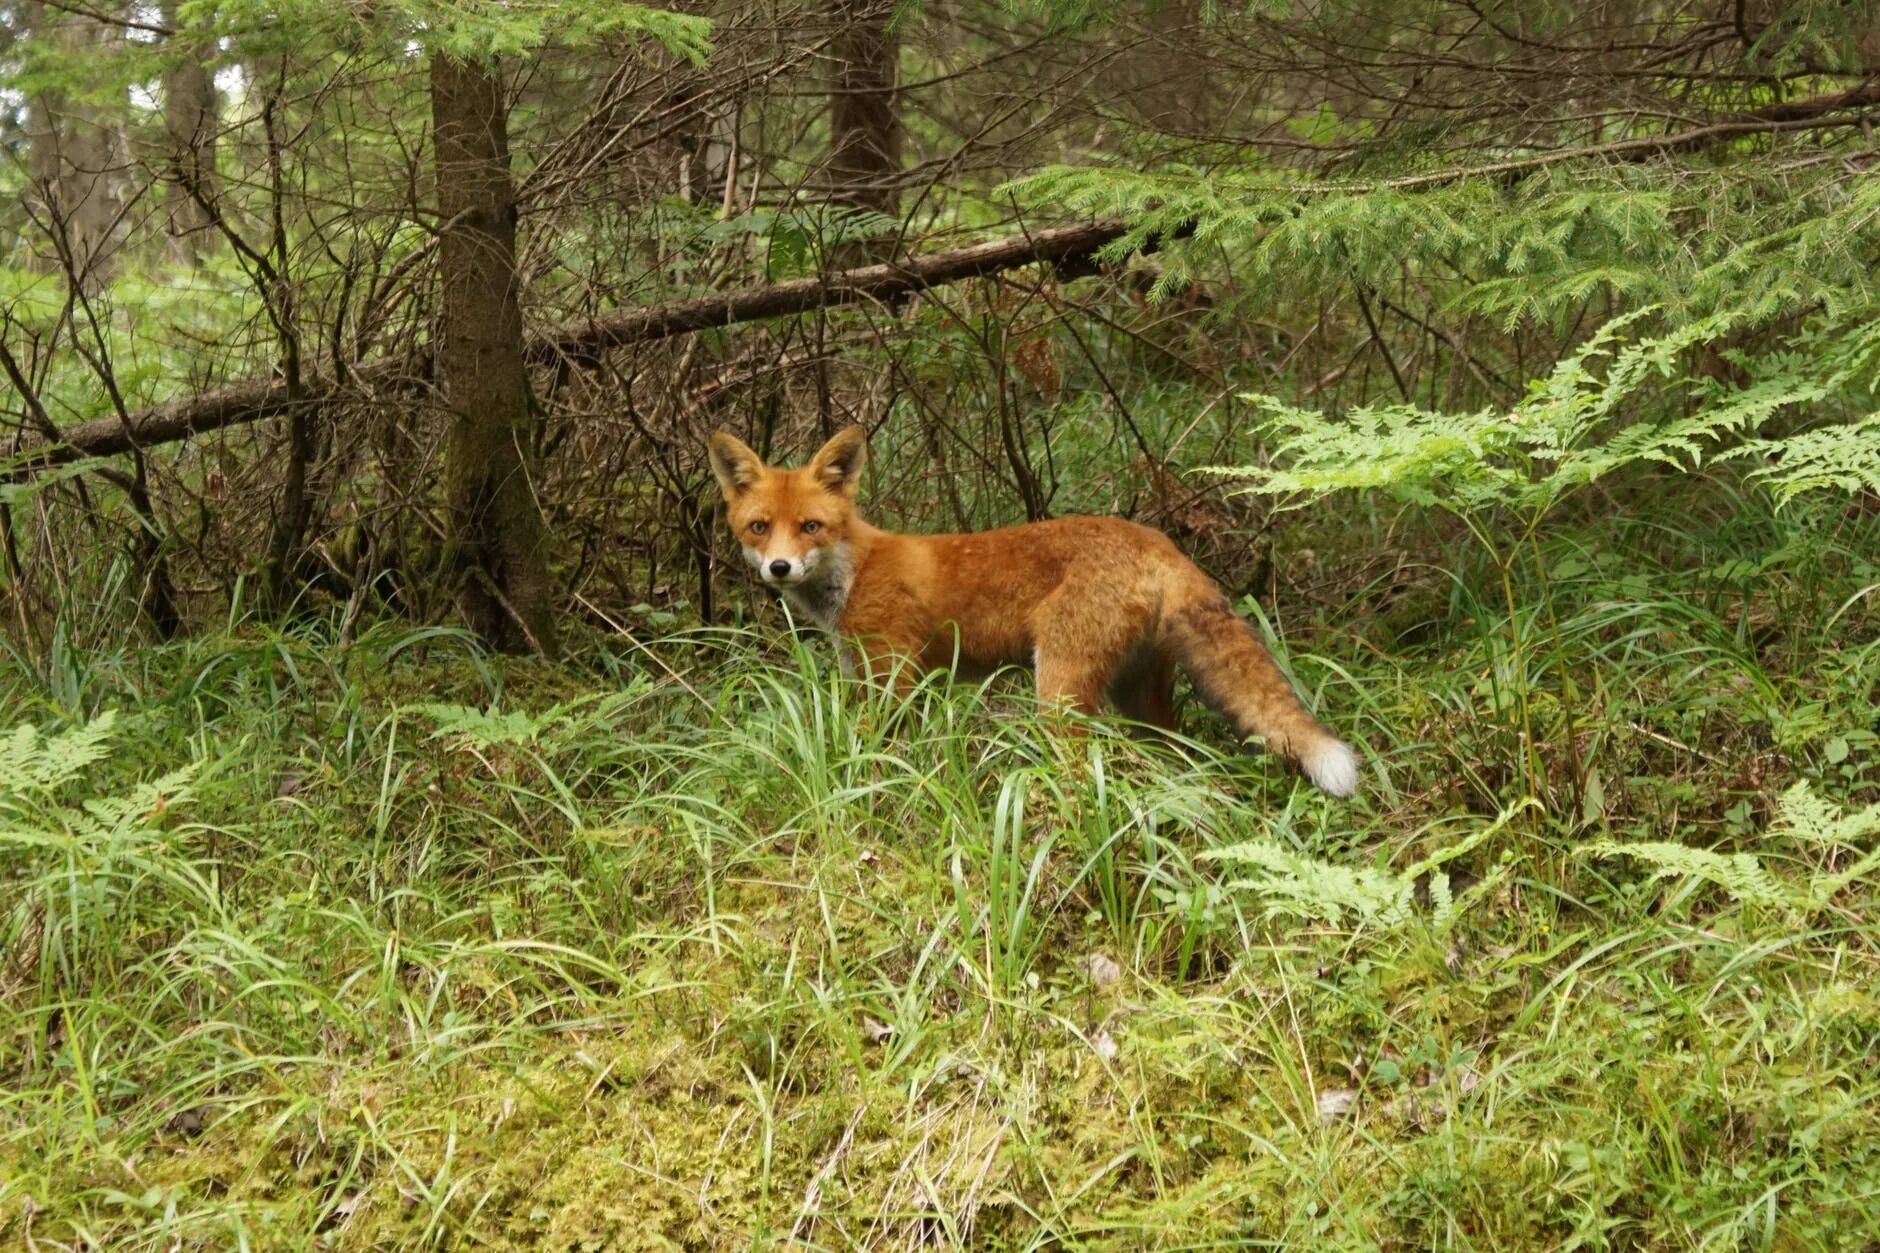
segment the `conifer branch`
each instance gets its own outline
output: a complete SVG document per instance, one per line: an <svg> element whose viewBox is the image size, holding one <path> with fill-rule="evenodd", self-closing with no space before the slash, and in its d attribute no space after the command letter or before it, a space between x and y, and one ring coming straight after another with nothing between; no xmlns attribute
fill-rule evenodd
<svg viewBox="0 0 1880 1253"><path fill-rule="evenodd" d="M1873 78L1842 92L1828 93L1744 112L1717 122L1663 135L1637 137L1546 152L1530 157L1389 179L1366 185L1337 184L1295 188L1299 191L1359 192L1369 190L1406 190L1441 185L1467 179L1530 171L1566 162L1600 159L1639 161L1661 156L1696 151L1725 140L1751 134L1858 126L1871 120L1868 109L1880 103L1880 78Z"/></svg>

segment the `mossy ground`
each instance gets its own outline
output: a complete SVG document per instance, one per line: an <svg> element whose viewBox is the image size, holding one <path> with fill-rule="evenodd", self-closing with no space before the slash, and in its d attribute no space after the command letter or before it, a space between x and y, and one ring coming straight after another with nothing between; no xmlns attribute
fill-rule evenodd
<svg viewBox="0 0 1880 1253"><path fill-rule="evenodd" d="M1019 687L924 689L906 710L844 683L773 636L585 641L562 666L482 658L454 634L378 628L350 647L255 628L172 646L17 658L4 673L6 718L57 736L117 709L108 756L43 790L9 757L0 863L0 1243L49 1249L508 1247L598 1250L801 1246L1868 1248L1880 1223L1880 927L1868 878L1809 906L1735 897L1717 880L1588 850L1596 838L1744 854L1798 892L1861 855L1776 821L1783 791L1804 777L1835 811L1856 813L1880 792L1872 698L1880 673L1872 520L1760 514L1712 519L1760 557L1753 580L1702 559L1716 532L1581 531L1558 540L1526 620L1496 621L1478 568L1353 589L1338 609L1289 619L1290 665L1328 718L1366 748L1365 796L1331 804L1195 718L1198 742L1170 750L1106 732L1076 741L1037 723ZM1467 845L1399 909L1363 902L1357 872L1393 873ZM1254 873L1233 851L1255 846L1294 858L1286 875ZM193 763L187 784L138 786Z"/></svg>

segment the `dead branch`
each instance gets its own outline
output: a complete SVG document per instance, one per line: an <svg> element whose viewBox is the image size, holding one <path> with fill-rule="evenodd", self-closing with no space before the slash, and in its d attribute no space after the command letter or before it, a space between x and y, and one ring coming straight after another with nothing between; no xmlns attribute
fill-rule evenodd
<svg viewBox="0 0 1880 1253"><path fill-rule="evenodd" d="M528 359L537 365L561 358L588 358L618 347L737 324L861 302L887 302L931 288L1041 262L1079 273L1100 249L1125 234L1123 222L1109 221L1045 230L931 255L689 298L552 326L529 336ZM59 442L27 443L20 451L34 458L29 465L54 465L82 457L115 455L244 424L325 407L365 384L384 389L417 389L429 371L425 361L379 359L348 370L342 382L328 369L308 369L304 363L297 397L285 378L253 379L124 415L70 427Z"/></svg>

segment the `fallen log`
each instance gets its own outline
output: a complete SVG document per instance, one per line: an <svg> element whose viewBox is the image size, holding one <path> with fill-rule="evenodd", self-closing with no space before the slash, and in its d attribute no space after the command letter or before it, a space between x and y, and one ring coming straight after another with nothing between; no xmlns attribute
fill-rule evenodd
<svg viewBox="0 0 1880 1253"><path fill-rule="evenodd" d="M1028 233L960 249L766 285L708 294L545 327L527 336L527 358L538 364L564 357L585 358L623 346L742 323L868 301L887 302L931 288L1037 263L1051 263L1067 273L1087 272L1096 251L1125 234L1125 224L1113 220ZM117 417L91 421L66 429L61 440L26 443L20 449L24 468L57 464L85 457L110 456L280 416L294 405L324 407L374 385L414 384L429 372L423 362L378 358L337 379L324 370L304 379L297 398L280 379L252 379Z"/></svg>

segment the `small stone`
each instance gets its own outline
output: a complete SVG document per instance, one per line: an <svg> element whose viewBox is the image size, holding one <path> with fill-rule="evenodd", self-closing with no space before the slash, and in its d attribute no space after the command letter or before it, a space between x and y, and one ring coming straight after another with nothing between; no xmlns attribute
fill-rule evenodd
<svg viewBox="0 0 1880 1253"><path fill-rule="evenodd" d="M1321 1092L1317 1100L1317 1110L1320 1120L1326 1124L1354 1114L1358 1096L1357 1090L1349 1088L1330 1088Z"/></svg>

